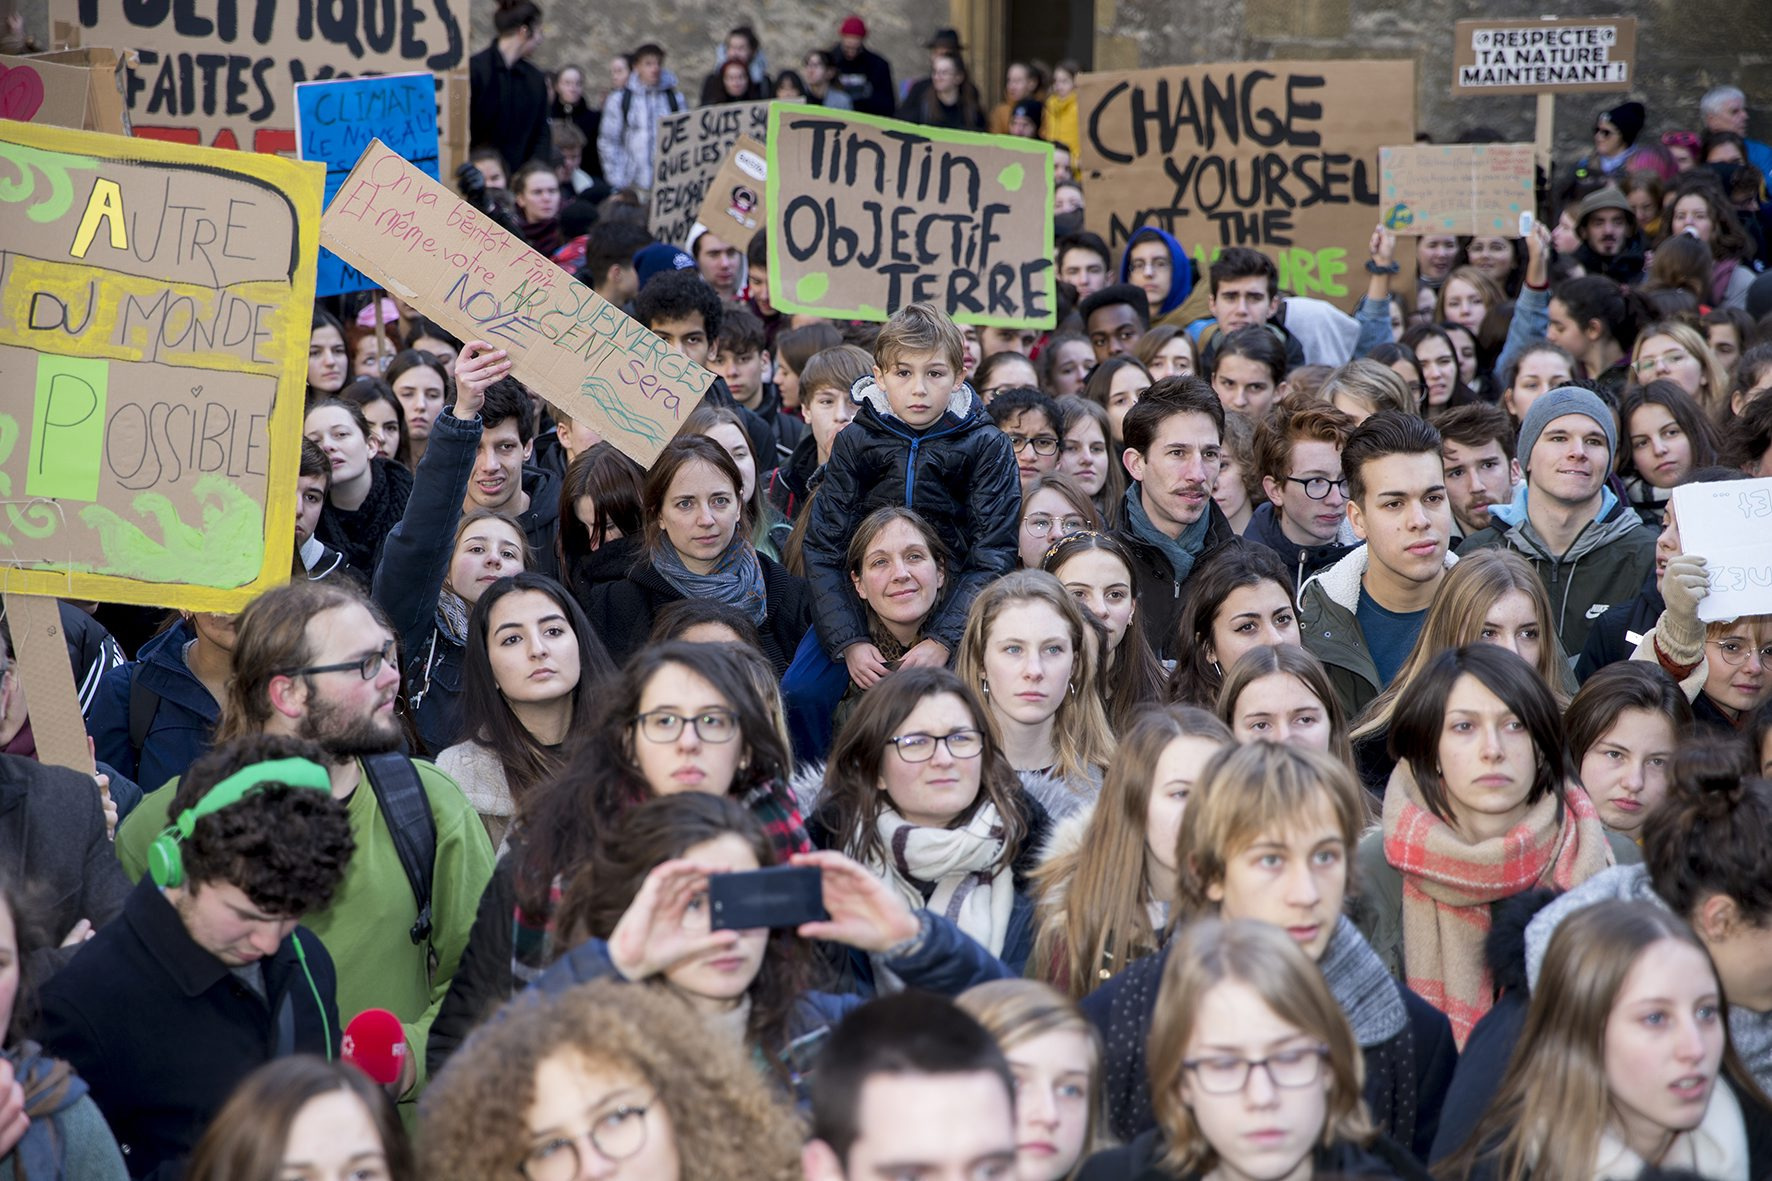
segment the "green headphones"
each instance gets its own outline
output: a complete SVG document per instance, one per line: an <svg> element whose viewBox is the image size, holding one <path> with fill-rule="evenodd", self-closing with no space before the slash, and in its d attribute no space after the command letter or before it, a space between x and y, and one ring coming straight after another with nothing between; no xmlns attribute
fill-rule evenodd
<svg viewBox="0 0 1772 1181"><path fill-rule="evenodd" d="M185 810L149 847L147 857L150 875L155 884L163 889L182 886L186 882L181 850L182 841L190 837L198 820L235 804L254 791L269 785L283 785L331 792L330 774L319 764L306 758L286 758L252 764L223 779L193 806Z"/></svg>

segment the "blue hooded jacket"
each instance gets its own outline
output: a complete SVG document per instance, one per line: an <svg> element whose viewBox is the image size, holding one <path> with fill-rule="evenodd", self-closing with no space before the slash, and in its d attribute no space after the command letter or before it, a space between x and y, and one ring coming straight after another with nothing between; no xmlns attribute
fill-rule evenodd
<svg viewBox="0 0 1772 1181"><path fill-rule="evenodd" d="M1147 226L1136 230L1128 241L1121 263L1119 278L1120 283L1136 283L1130 276L1131 250L1136 244L1153 238L1164 243L1172 259L1172 277L1170 290L1158 308L1153 309L1151 317L1153 322L1178 308L1190 296L1194 283L1193 268L1190 258L1177 239L1157 227Z"/></svg>

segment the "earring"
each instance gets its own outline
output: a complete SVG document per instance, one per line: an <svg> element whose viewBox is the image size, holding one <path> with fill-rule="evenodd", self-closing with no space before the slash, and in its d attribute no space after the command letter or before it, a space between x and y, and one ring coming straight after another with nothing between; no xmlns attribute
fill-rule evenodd
<svg viewBox="0 0 1772 1181"><path fill-rule="evenodd" d="M982 695L988 697L990 694L990 690L988 680L981 680L981 691Z"/></svg>

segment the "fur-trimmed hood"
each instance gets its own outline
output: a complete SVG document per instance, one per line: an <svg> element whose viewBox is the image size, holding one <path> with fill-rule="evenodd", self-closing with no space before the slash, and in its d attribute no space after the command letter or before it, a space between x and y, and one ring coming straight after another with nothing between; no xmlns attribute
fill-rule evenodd
<svg viewBox="0 0 1772 1181"><path fill-rule="evenodd" d="M908 429L891 409L885 392L870 372L861 376L851 385L851 399L859 406L869 407L882 420L897 424ZM962 381L950 394L947 410L928 430L942 423L947 415L953 415L955 422L964 421L976 409L982 412L983 407L969 383Z"/></svg>

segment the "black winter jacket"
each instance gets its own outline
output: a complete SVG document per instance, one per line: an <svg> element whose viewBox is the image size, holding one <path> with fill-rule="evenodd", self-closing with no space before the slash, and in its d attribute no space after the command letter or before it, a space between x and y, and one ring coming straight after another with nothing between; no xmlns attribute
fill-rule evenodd
<svg viewBox="0 0 1772 1181"><path fill-rule="evenodd" d="M86 1083L122 1148L131 1177L176 1178L206 1126L245 1076L263 1064L291 1053L336 1055L340 1033L334 964L318 936L298 927L262 965L262 996L192 940L173 907L151 880L143 879L127 897L121 918L100 931L42 991L41 1040L48 1054L68 1061ZM293 944L298 938L306 959L303 969Z"/></svg>
<svg viewBox="0 0 1772 1181"><path fill-rule="evenodd" d="M405 466L379 456L371 459L372 475L371 492L357 510L340 510L329 502L323 507L314 535L344 556L347 568L363 585L372 582L385 542L405 511L414 486L414 476Z"/></svg>
<svg viewBox="0 0 1772 1181"><path fill-rule="evenodd" d="M1362 1048L1365 1070L1364 1096L1376 1124L1386 1135L1424 1160L1434 1140L1458 1055L1448 1020L1418 995L1387 977L1402 999L1408 1023L1391 1038ZM1101 1034L1105 1050L1102 1073L1110 1130L1126 1140L1155 1128L1145 1046L1156 1009L1160 983L1172 945L1127 967L1082 1000L1081 1008Z"/></svg>
<svg viewBox="0 0 1772 1181"><path fill-rule="evenodd" d="M1368 1148L1349 1142L1337 1142L1315 1152L1312 1175L1319 1178L1395 1178L1401 1181L1430 1181L1429 1175L1402 1150L1382 1135ZM1201 1181L1203 1174L1195 1173L1179 1176L1159 1165L1166 1147L1158 1131L1153 1128L1127 1144L1099 1152L1087 1159L1077 1175L1077 1181Z"/></svg>
<svg viewBox="0 0 1772 1181"><path fill-rule="evenodd" d="M1665 602L1659 590L1656 576L1652 567L1641 592L1633 598L1608 609L1593 622L1574 669L1577 680L1582 683L1606 665L1630 659L1638 644L1630 639L1631 634L1642 637L1655 627L1665 607Z"/></svg>
<svg viewBox="0 0 1772 1181"><path fill-rule="evenodd" d="M804 562L815 600L817 634L831 660L841 662L844 649L869 637L863 609L853 590L844 558L851 539L866 515L884 506L909 506L931 525L951 552L946 595L923 632L956 653L971 601L986 584L1017 567L1021 491L1015 454L1007 437L996 427L969 386L961 385L951 397L948 410L929 427L917 431L887 412L885 395L867 375L851 391L860 408L854 421L836 437L805 538Z"/></svg>
<svg viewBox="0 0 1772 1181"><path fill-rule="evenodd" d="M1179 617L1185 582L1176 579L1166 553L1124 526L1113 534L1127 548L1134 559L1135 593L1147 639L1160 658L1171 661L1178 656L1175 632ZM1234 530L1215 502L1207 501L1210 523L1206 540L1196 563L1215 549L1236 537Z"/></svg>
<svg viewBox="0 0 1772 1181"><path fill-rule="evenodd" d="M658 609L686 597L666 579L642 550L624 577L614 581L596 582L582 588L581 602L590 621L618 667L647 642ZM811 596L805 582L766 555L757 554L763 576L766 615L759 629L762 650L774 666L778 677L783 674L811 623Z"/></svg>
<svg viewBox="0 0 1772 1181"><path fill-rule="evenodd" d="M457 420L446 408L433 425L425 453L421 458L406 512L390 532L372 584L374 600L386 611L400 644L405 691L422 745L430 755L460 740L458 712L465 649L437 626L437 606L453 554L454 532L475 460L482 428L479 419Z"/></svg>

